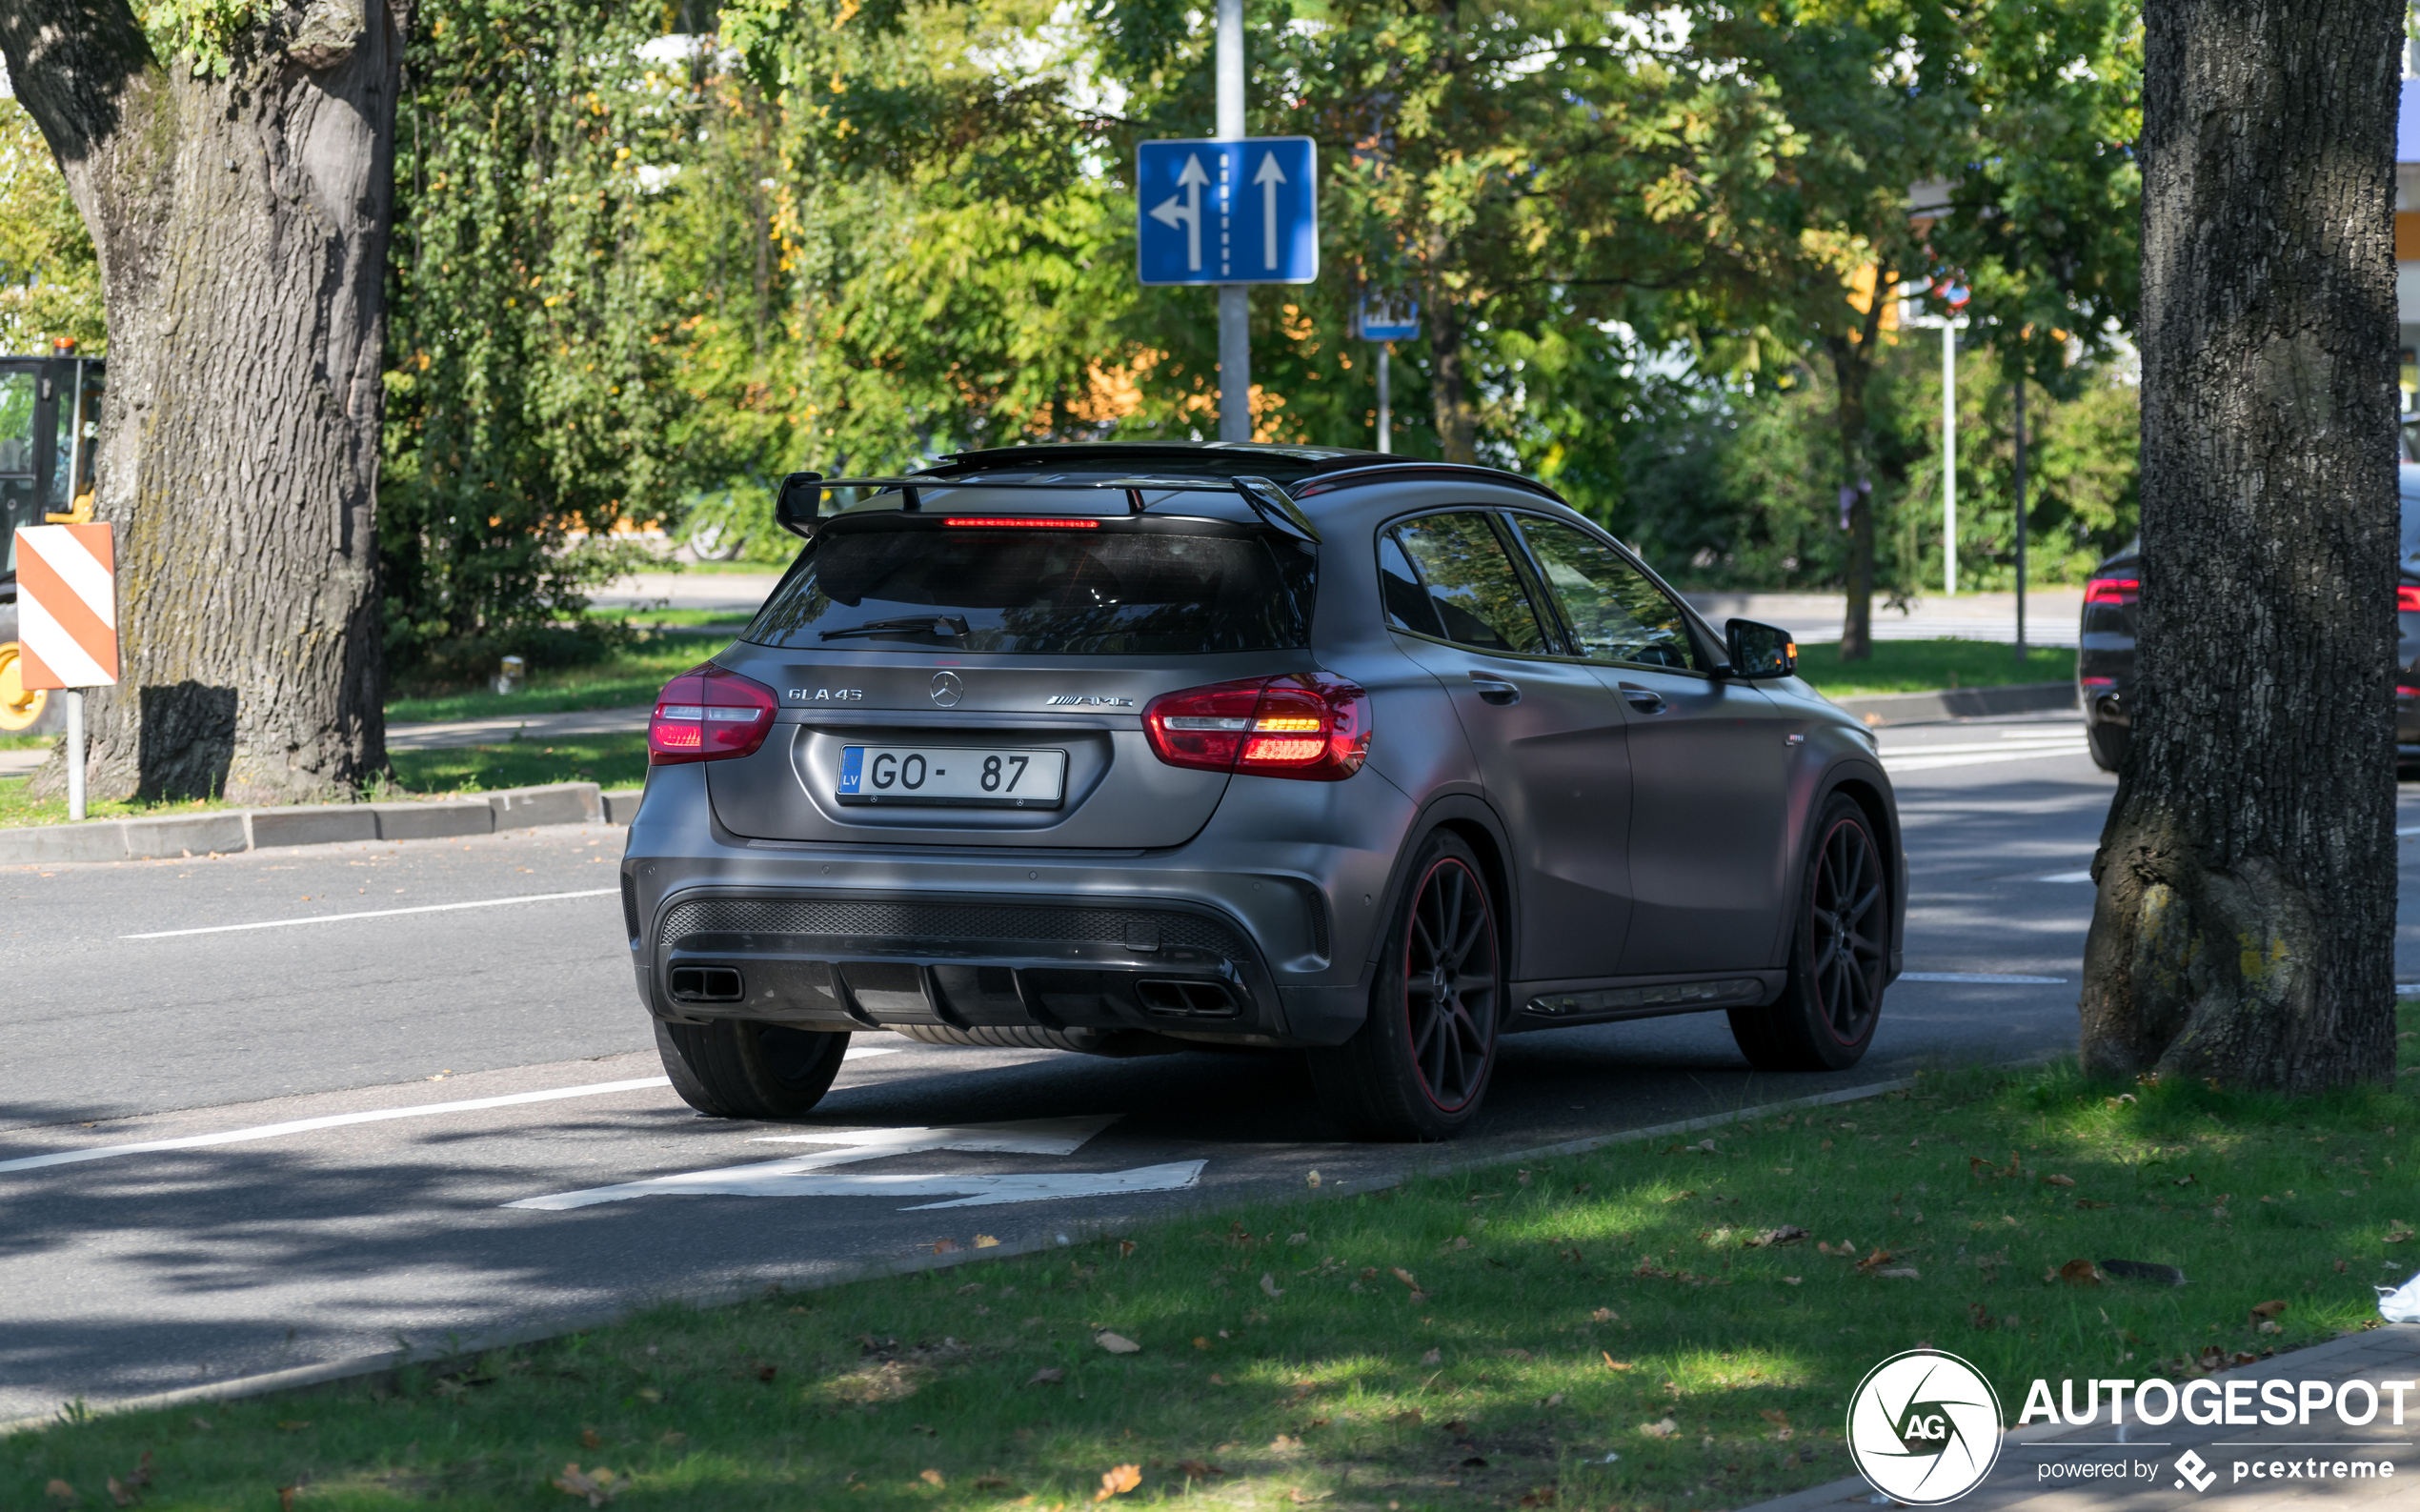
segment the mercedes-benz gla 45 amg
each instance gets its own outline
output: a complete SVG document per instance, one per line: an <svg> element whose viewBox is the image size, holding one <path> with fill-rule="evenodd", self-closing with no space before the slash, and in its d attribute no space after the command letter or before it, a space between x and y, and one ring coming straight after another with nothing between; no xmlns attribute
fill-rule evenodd
<svg viewBox="0 0 2420 1512"><path fill-rule="evenodd" d="M785 481L778 515L808 542L749 628L724 652L666 686L650 725L651 771L620 875L635 978L675 1088L703 1112L756 1119L802 1115L829 1088L852 1033L887 1030L936 1042L1120 1054L1210 1043L1306 1054L1324 1106L1358 1138L1450 1138L1479 1114L1504 1034L1717 1009L1760 1068L1842 1068L1864 1054L1899 962L1906 877L1893 795L1865 730L1797 679L1787 633L1739 619L1718 633L1624 548L1538 483L1497 471L1310 448L1106 444L964 453L916 475L846 490L806 474Z"/></svg>

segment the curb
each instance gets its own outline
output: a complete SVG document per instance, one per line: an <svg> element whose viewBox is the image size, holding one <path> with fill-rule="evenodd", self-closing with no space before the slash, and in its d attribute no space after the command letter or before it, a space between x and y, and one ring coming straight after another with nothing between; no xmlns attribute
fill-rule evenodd
<svg viewBox="0 0 2420 1512"><path fill-rule="evenodd" d="M547 1320L450 1341L449 1346L413 1345L388 1353L355 1357L93 1404L77 1398L78 1412L118 1414L260 1396L374 1376L387 1376L407 1365L474 1356L495 1350L548 1341L616 1323L639 1312L673 1303L701 1311L778 1295L1003 1260L1122 1235L1132 1224L1067 1224L1045 1238L1007 1241L986 1248L860 1261L855 1268L788 1283L776 1280L658 1296L591 1313L559 1316ZM1547 1157L1589 1153L1612 1144L1718 1127L1801 1109L1861 1100L1906 1088L1915 1079L1901 1079L1521 1150L1495 1152L1381 1178L1333 1182L1317 1194L1292 1193L1280 1201L1321 1201L1397 1188L1407 1179ZM54 1427L68 1420L55 1414L0 1421L0 1438Z"/></svg>
<svg viewBox="0 0 2420 1512"><path fill-rule="evenodd" d="M166 858L317 844L452 837L546 825L597 823L627 825L636 810L641 790L602 791L596 783L574 782L466 795L426 802L380 802L224 810L180 816L145 816L0 830L0 865Z"/></svg>
<svg viewBox="0 0 2420 1512"><path fill-rule="evenodd" d="M1986 716L2075 710L2078 706L2078 693L2073 682L2058 682L1839 698L1830 701L1871 725L1948 718Z"/></svg>

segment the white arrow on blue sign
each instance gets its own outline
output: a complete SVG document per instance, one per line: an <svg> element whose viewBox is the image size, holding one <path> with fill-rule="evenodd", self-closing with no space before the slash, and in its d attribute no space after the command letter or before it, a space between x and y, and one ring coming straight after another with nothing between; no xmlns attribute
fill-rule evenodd
<svg viewBox="0 0 2420 1512"><path fill-rule="evenodd" d="M1138 270L1143 285L1314 282L1319 263L1315 144L1308 136L1231 140L1166 140L1139 143L1137 175L1139 201Z"/></svg>

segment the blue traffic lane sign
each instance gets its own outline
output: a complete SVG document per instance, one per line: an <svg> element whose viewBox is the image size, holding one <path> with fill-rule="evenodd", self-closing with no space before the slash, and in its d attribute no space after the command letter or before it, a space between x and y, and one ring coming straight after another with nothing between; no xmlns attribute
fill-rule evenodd
<svg viewBox="0 0 2420 1512"><path fill-rule="evenodd" d="M1315 145L1308 136L1232 140L1161 140L1139 144L1137 176L1139 194L1138 272L1145 285L1312 282L1319 274Z"/></svg>
<svg viewBox="0 0 2420 1512"><path fill-rule="evenodd" d="M1381 342L1416 340L1420 334L1419 303L1407 297L1399 297L1391 301L1376 295L1365 295L1357 310L1356 323L1360 335L1364 339Z"/></svg>

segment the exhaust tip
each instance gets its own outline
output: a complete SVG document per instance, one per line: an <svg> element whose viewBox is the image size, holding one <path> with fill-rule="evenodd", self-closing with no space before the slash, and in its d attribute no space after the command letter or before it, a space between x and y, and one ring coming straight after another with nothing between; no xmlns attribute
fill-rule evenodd
<svg viewBox="0 0 2420 1512"><path fill-rule="evenodd" d="M670 992L674 1000L685 1002L737 1002L744 998L744 984L740 973L735 968L709 966L676 966L670 972Z"/></svg>
<svg viewBox="0 0 2420 1512"><path fill-rule="evenodd" d="M1224 983L1197 980L1143 980L1137 983L1136 994L1145 1009L1156 1014L1197 1018L1234 1017L1240 1012L1234 995Z"/></svg>

